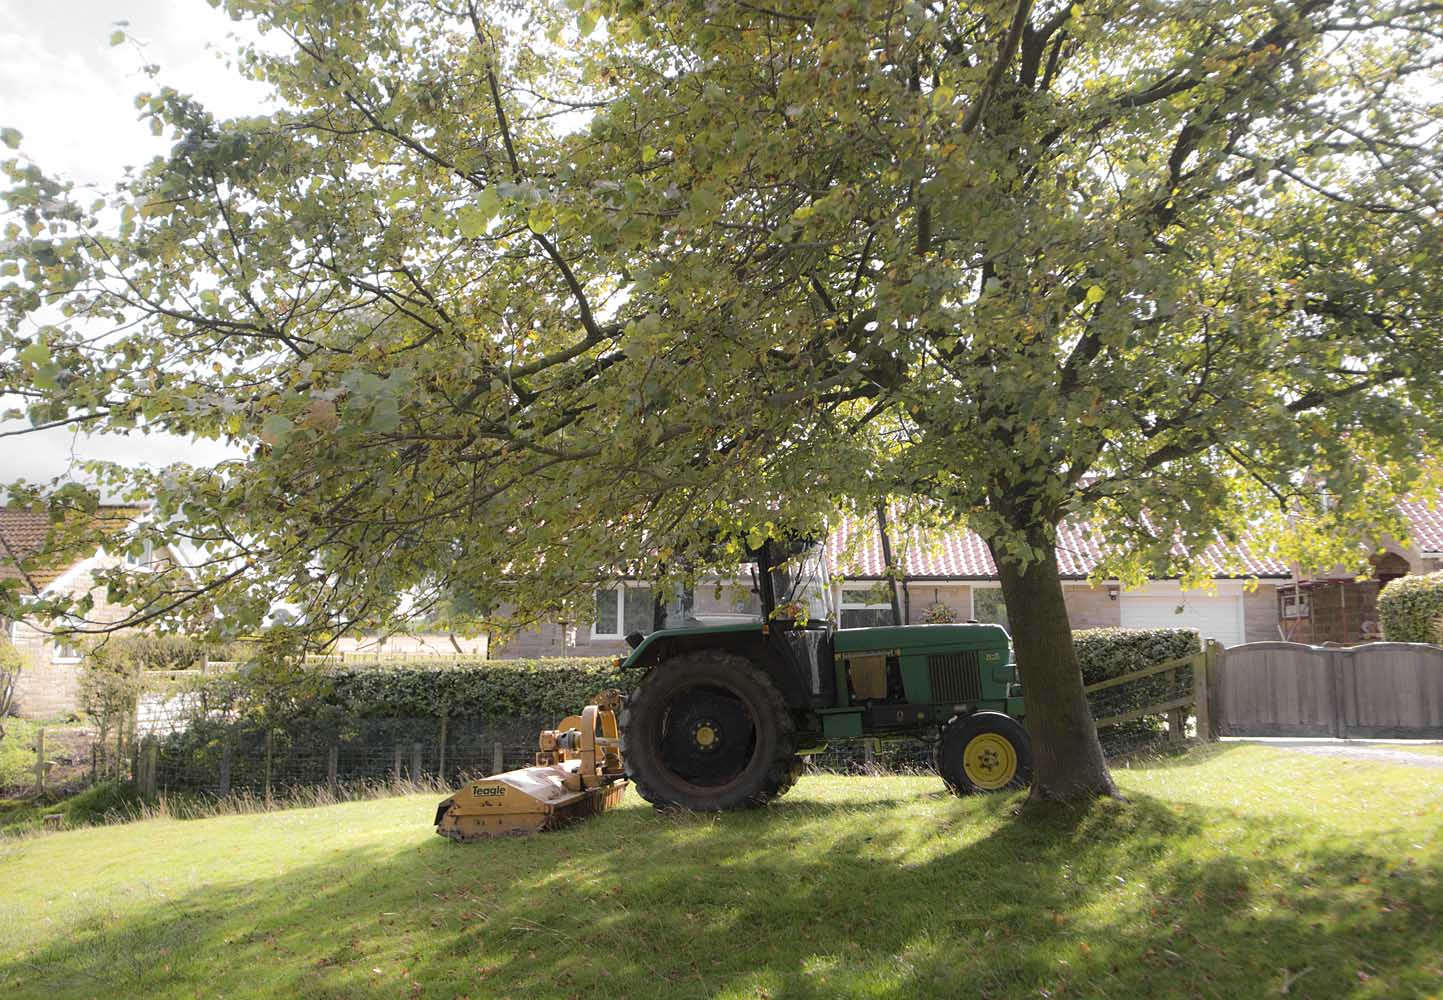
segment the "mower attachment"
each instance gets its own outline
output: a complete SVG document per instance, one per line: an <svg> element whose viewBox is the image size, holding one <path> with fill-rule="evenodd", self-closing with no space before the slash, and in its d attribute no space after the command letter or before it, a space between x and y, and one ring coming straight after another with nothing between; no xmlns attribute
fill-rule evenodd
<svg viewBox="0 0 1443 1000"><path fill-rule="evenodd" d="M458 841L471 841L498 835L536 832L553 829L620 804L626 788L616 713L620 707L620 694L612 691L604 692L578 716L567 717L553 730L542 730L534 765L473 781L439 804L434 821L439 835Z"/></svg>

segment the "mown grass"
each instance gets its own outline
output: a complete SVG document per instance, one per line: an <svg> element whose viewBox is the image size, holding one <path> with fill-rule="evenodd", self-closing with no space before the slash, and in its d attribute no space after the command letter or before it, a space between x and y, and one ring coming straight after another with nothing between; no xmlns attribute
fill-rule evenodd
<svg viewBox="0 0 1443 1000"><path fill-rule="evenodd" d="M1118 770L1131 801L1043 816L1016 816L1017 796L958 800L945 795L934 778L805 778L792 795L764 811L716 816L662 816L637 803L555 834L466 845L443 842L428 826L436 798L428 795L190 821L160 820L0 842L0 982L8 996L445 997L1257 997L1417 997L1433 995L1443 982L1443 790L1432 771L1233 745Z"/></svg>

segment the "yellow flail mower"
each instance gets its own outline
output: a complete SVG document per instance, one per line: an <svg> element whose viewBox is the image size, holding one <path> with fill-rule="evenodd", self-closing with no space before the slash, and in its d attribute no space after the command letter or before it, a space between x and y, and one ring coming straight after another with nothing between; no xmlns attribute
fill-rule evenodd
<svg viewBox="0 0 1443 1000"><path fill-rule="evenodd" d="M620 804L627 788L617 716L620 706L620 694L611 690L598 696L581 714L563 719L556 729L541 731L534 765L472 781L439 804L434 821L438 834L457 841L472 841L498 835L530 833L553 829L572 821L590 816Z"/></svg>

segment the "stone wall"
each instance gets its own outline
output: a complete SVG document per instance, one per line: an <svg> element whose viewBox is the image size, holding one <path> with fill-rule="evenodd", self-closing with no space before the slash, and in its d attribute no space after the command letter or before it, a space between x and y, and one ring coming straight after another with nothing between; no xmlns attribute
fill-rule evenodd
<svg viewBox="0 0 1443 1000"><path fill-rule="evenodd" d="M29 718L55 718L79 712L79 682L81 666L78 662L55 661L55 641L46 628L37 623L18 621L11 628L12 641L28 662L16 683L15 714ZM98 557L80 564L80 570L55 581L68 593L92 592L95 604L87 619L93 623L118 622L127 615L127 608L107 602L104 588L95 587L94 571L116 564L112 557Z"/></svg>

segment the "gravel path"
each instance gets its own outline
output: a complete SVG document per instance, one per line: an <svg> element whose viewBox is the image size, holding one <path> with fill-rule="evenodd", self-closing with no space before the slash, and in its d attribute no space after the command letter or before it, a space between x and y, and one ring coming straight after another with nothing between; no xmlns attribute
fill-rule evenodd
<svg viewBox="0 0 1443 1000"><path fill-rule="evenodd" d="M1352 760L1397 764L1443 770L1443 757L1411 752L1401 746L1346 743L1314 743L1298 742L1246 741L1260 743L1277 749Z"/></svg>

